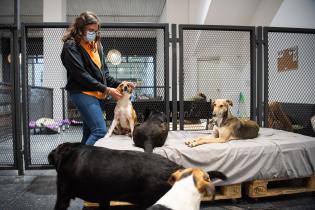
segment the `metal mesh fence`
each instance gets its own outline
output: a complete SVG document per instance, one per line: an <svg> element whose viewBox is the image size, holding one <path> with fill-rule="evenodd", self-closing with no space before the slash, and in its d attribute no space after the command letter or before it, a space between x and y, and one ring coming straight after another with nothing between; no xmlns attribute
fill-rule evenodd
<svg viewBox="0 0 315 210"><path fill-rule="evenodd" d="M63 88L66 83L66 72L61 63L60 55L63 43L61 39L66 29L67 28L60 28L26 27L26 53L25 58L26 64L27 92L28 106L27 115L28 135L26 146L28 145L26 157L27 162L25 166L34 165L48 164L47 157L48 153L59 144L68 141L79 141L79 138L74 137L75 134L79 135L79 130L72 129L68 128L67 122L63 115L64 111L63 102Z"/></svg>
<svg viewBox="0 0 315 210"><path fill-rule="evenodd" d="M254 56L253 27L235 27L191 26L187 28L180 28L180 47L178 80L179 84L179 100L176 108L181 112L180 120L184 130L192 130L207 129L208 121L211 117L211 102L219 97L233 100L232 114L241 118L252 118L253 103L256 99L253 79L256 74ZM25 150L26 168L48 167L47 154L59 144L67 141L78 142L82 137L81 119L76 107L72 104L67 93L64 89L66 82L66 71L61 62L60 55L63 43L61 39L68 25L58 26L51 26L26 24L25 38L22 44L25 48L21 61L25 62L27 105L25 123L28 127L24 144ZM283 123L290 126L288 130L307 135L315 136L313 129L315 111L314 84L314 31L269 31L264 39L268 41L267 51L265 59L265 78L257 78L265 83L264 90L265 116L264 123L269 127L280 129L281 124L270 117L278 118L279 114L285 119ZM110 75L119 80L126 80L136 82L137 86L133 99L133 104L141 121L145 108L155 109L166 112L172 110L173 103L169 103L168 66L168 33L164 25L160 27L132 25L110 25L102 25L101 31L102 43ZM0 126L4 126L0 133L0 166L5 165L13 166L14 160L12 129L12 91L11 82L13 78L8 58L10 53L10 30L0 30L1 47ZM104 105L108 126L112 120L115 101L109 98ZM280 107L281 112L273 111Z"/></svg>
<svg viewBox="0 0 315 210"><path fill-rule="evenodd" d="M0 63L0 168L5 167L13 167L15 163L14 160L14 155L13 132L13 117L12 113L13 109L13 99L12 95L13 91L13 83L11 71L11 58L10 54L11 50L11 46L10 41L12 36L10 30L0 27L0 58L1 56Z"/></svg>
<svg viewBox="0 0 315 210"><path fill-rule="evenodd" d="M47 157L48 153L59 144L67 141L80 142L82 137L82 123L80 114L76 108L70 100L67 92L64 88L66 84L66 71L61 62L60 55L63 43L61 39L67 27L61 28L26 25L26 64L28 87L28 117L29 136L27 144L27 160L26 167L44 167L48 164ZM101 26L101 39L110 75L116 79L121 81L126 80L136 82L136 90L133 97L135 109L140 119L146 108L155 109L166 112L165 97L165 76L165 28L163 27L112 27ZM108 98L104 104L104 110L106 114L106 119L108 126L113 118L113 114L115 103L114 99Z"/></svg>
<svg viewBox="0 0 315 210"><path fill-rule="evenodd" d="M186 101L193 101L200 100L199 93L203 93L206 97L206 101L210 102L218 98L222 98L231 99L235 105L232 108L232 113L236 116L243 118L250 118L251 112L251 49L251 31L242 31L225 29L219 30L215 30L210 27L199 29L183 29L183 55L182 59L183 63L183 68L182 72L183 76L182 86L179 91L183 90L182 95L185 107ZM184 129L205 129L207 125L205 125L206 121L201 119L191 121L185 119L189 110L184 110ZM207 119L211 118L211 111L202 115ZM199 109L211 109L211 105Z"/></svg>
<svg viewBox="0 0 315 210"><path fill-rule="evenodd" d="M268 35L268 60L266 61L268 65L267 76L267 86L265 94L267 98L266 107L267 113L265 121L268 127L296 132L306 135L315 136L314 130L315 124L315 96L314 92L315 82L315 73L314 69L315 65L315 31L293 31L284 32L280 31L270 31L265 35Z"/></svg>
<svg viewBox="0 0 315 210"><path fill-rule="evenodd" d="M106 28L106 25L102 31L102 41L106 58L106 62L108 66L110 74L116 79L121 81L128 80L136 83L136 89L133 98L133 104L138 116L138 120L142 119L145 109L146 108L155 109L161 111L166 112L165 99L165 74L164 31L163 29L135 28ZM105 104L107 120L111 122L113 115L112 116L114 106L110 104L115 102L110 99ZM116 60L110 57L111 52L115 52L116 49L122 56Z"/></svg>

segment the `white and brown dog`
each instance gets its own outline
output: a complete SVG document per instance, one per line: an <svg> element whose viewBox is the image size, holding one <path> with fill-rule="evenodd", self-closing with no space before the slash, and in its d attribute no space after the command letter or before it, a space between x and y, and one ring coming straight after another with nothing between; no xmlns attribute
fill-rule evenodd
<svg viewBox="0 0 315 210"><path fill-rule="evenodd" d="M189 168L185 169L181 169L173 173L169 179L169 183L173 185L171 189L152 206L147 210L163 210L161 209L170 210L199 210L201 201L204 196L210 197L214 200L215 192L215 187L211 180L213 178L219 178L225 180L226 176L222 173L217 171L212 171L207 173L200 169L194 168Z"/></svg>
<svg viewBox="0 0 315 210"><path fill-rule="evenodd" d="M230 110L230 106L234 106L233 105L232 101L227 99L216 99L213 105L213 118L214 124L213 131L212 135L201 137L185 142L189 147L194 147L202 144L215 143L223 143L227 142L231 140L244 139L248 139L257 138L259 130L259 125L255 121L249 120L242 120L237 118L233 116Z"/></svg>
<svg viewBox="0 0 315 210"><path fill-rule="evenodd" d="M135 111L133 108L130 98L134 90L134 85L127 81L123 81L117 88L123 96L122 98L118 100L114 110L114 118L110 127L105 137L106 138L110 137L113 133L117 135L126 135L132 136L133 131L137 120L137 116Z"/></svg>

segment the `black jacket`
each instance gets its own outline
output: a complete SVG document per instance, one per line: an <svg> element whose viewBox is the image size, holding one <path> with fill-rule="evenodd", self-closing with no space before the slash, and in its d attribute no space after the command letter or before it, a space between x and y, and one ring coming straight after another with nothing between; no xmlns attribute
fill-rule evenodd
<svg viewBox="0 0 315 210"><path fill-rule="evenodd" d="M89 55L85 50L79 43L77 43L73 40L68 40L63 44L63 49L61 55L61 60L67 71L67 81L66 88L69 92L96 91L106 92L105 91L107 87L117 87L120 82L111 77L108 70L105 60L104 52L101 46L99 50L99 54L102 66L100 70L95 63L91 59Z"/></svg>

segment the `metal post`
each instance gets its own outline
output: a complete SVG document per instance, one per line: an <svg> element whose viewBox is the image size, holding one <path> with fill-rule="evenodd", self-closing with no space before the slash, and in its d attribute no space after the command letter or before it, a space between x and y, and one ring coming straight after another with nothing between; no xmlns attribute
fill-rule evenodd
<svg viewBox="0 0 315 210"><path fill-rule="evenodd" d="M30 145L29 122L29 118L28 114L29 106L29 100L28 93L29 93L27 76L26 61L26 43L27 29L23 23L21 26L21 53L22 57L21 64L21 70L22 98L22 109L23 129L23 134L24 150L24 154L23 152L24 157L25 169L27 169L30 164L31 160L30 155Z"/></svg>
<svg viewBox="0 0 315 210"><path fill-rule="evenodd" d="M264 122L264 127L268 127L268 110L269 92L269 80L268 76L269 72L268 61L268 30L265 28L262 29L263 45L264 45L263 48L262 60L263 64L263 72L260 74L264 77L263 84L262 82L264 93L263 91L263 96L262 96L264 100L261 104L263 105L262 109L264 114L262 115Z"/></svg>
<svg viewBox="0 0 315 210"><path fill-rule="evenodd" d="M172 45L172 126L173 126L172 130L177 130L177 44L178 40L176 38L177 35L176 30L176 24L172 24L172 37L171 41Z"/></svg>
<svg viewBox="0 0 315 210"><path fill-rule="evenodd" d="M260 126L262 126L263 108L262 106L263 102L262 96L263 86L263 82L262 84L263 78L263 55L262 48L263 42L262 31L262 27L257 27L257 37L256 41L257 45L257 109L256 113L257 117L257 121Z"/></svg>
<svg viewBox="0 0 315 210"><path fill-rule="evenodd" d="M16 157L18 172L19 175L24 175L23 152L22 140L21 109L21 105L20 82L20 61L19 56L20 52L19 48L20 28L21 30L20 17L20 0L14 0L14 18L13 41L13 60L12 58L13 64L14 75L13 79L14 95L14 106L13 111L14 127L13 138L16 143Z"/></svg>
<svg viewBox="0 0 315 210"><path fill-rule="evenodd" d="M164 85L165 99L165 105L166 111L167 121L169 124L170 116L169 118L170 114L169 91L170 86L169 81L169 28L168 24L165 25L164 34L164 71L164 75L165 81Z"/></svg>
<svg viewBox="0 0 315 210"><path fill-rule="evenodd" d="M180 130L184 130L184 89L184 80L183 59L183 26L181 25L179 25L179 113L180 121L179 119L180 125Z"/></svg>
<svg viewBox="0 0 315 210"><path fill-rule="evenodd" d="M66 119L65 114L65 88L61 88L62 94L62 112L63 120L65 120Z"/></svg>

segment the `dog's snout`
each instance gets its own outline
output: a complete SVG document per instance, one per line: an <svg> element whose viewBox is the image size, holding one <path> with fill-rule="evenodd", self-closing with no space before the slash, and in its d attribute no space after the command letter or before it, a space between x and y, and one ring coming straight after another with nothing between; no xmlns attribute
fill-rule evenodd
<svg viewBox="0 0 315 210"><path fill-rule="evenodd" d="M213 112L212 115L214 117L216 117L216 113Z"/></svg>
<svg viewBox="0 0 315 210"><path fill-rule="evenodd" d="M127 91L127 86L124 86L123 90L126 91Z"/></svg>

